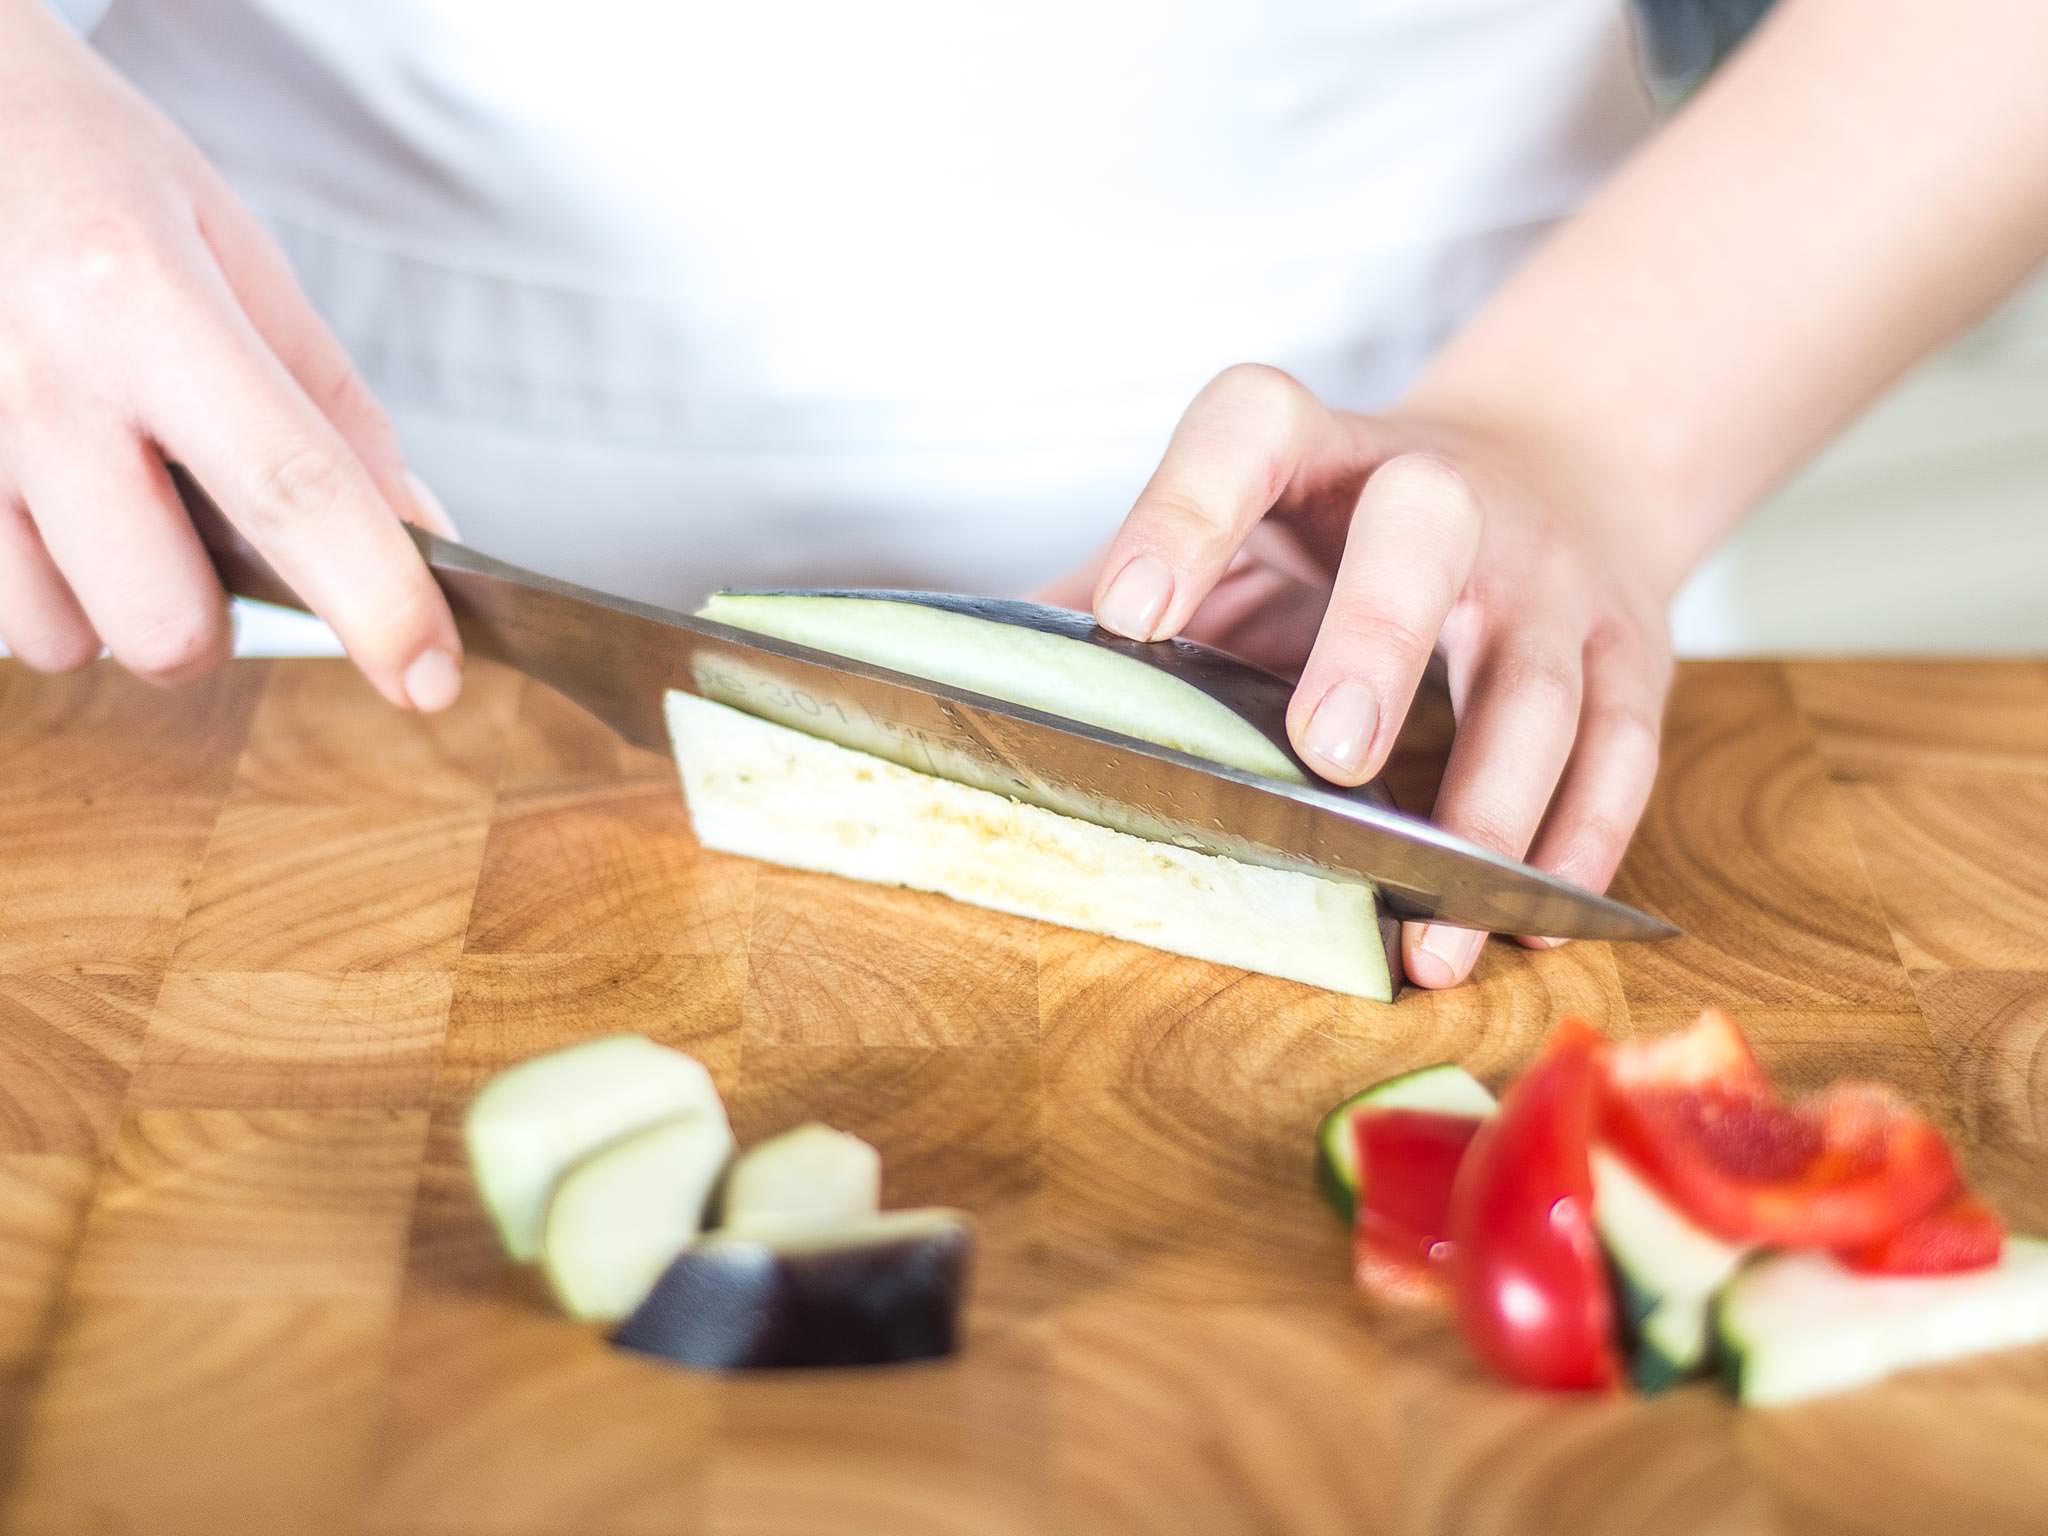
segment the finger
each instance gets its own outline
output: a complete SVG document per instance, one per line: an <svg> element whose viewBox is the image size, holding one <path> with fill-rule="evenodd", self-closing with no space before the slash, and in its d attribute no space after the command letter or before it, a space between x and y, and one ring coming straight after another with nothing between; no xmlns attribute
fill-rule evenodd
<svg viewBox="0 0 2048 1536"><path fill-rule="evenodd" d="M219 305L186 304L165 317L166 342L183 365L173 388L152 381L139 403L166 454L182 462L291 588L331 625L363 673L394 704L430 711L448 706L459 692L462 648L445 601L375 482L346 442L223 294Z"/></svg>
<svg viewBox="0 0 2048 1536"><path fill-rule="evenodd" d="M24 469L23 489L37 533L86 618L118 662L147 681L167 686L205 675L228 657L231 640L224 594L162 464L149 446L118 428L77 447L58 442Z"/></svg>
<svg viewBox="0 0 2048 1536"><path fill-rule="evenodd" d="M86 615L55 564L24 507L9 489L0 485L0 638L16 658L37 671L60 672L72 670L94 659L103 648Z"/></svg>
<svg viewBox="0 0 2048 1536"><path fill-rule="evenodd" d="M1663 703L1669 683L1670 661L1660 645L1609 643L1587 647L1584 694L1578 740L1529 855L1530 863L1599 893L1608 887L1647 805L1658 765ZM1528 935L1523 942L1546 949L1564 941Z"/></svg>
<svg viewBox="0 0 2048 1536"><path fill-rule="evenodd" d="M1308 391L1284 372L1242 364L1222 373L1198 394L1177 426L1162 461L1113 540L1094 594L1093 607L1102 626L1131 639L1152 640L1178 633L1213 587L1250 529L1280 501L1327 424L1327 413Z"/></svg>
<svg viewBox="0 0 2048 1536"><path fill-rule="evenodd" d="M1569 758L1578 724L1583 686L1579 636L1566 628L1511 626L1482 655L1463 692L1459 726L1432 816L1438 826L1515 859L1523 856L1542 821ZM1423 987L1446 987L1463 980L1476 961L1486 935L1448 924L1404 924L1404 954L1410 978Z"/></svg>
<svg viewBox="0 0 2048 1536"><path fill-rule="evenodd" d="M1481 520L1477 499L1456 469L1430 455L1408 454L1391 458L1372 474L1358 499L1328 606L1289 708L1289 731L1298 751L1315 771L1340 784L1359 784L1371 778L1385 761L1446 620L1464 588L1477 551Z"/></svg>
<svg viewBox="0 0 2048 1536"><path fill-rule="evenodd" d="M386 501L404 520L451 538L458 535L438 497L407 469L399 441L388 415L332 330L305 296L286 255L266 228L230 194L208 207L203 222L204 235L235 298L261 338L352 449Z"/></svg>

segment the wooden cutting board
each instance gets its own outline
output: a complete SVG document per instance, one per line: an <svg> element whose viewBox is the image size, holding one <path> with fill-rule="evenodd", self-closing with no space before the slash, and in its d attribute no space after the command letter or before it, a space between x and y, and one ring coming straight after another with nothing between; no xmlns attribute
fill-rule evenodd
<svg viewBox="0 0 2048 1536"><path fill-rule="evenodd" d="M10 1533L592 1535L636 1532L1171 1533L2040 1532L2048 1521L2048 1350L1943 1369L1802 1408L1744 1414L1704 1386L1653 1401L1544 1399L1489 1384L1437 1322L1373 1316L1348 1287L1345 1237L1310 1190L1310 1129L1329 1102L1378 1076L1452 1057L1498 1085L1567 1009L1622 1035L1683 1024L1709 999L1738 1009L1771 1068L1793 1089L1849 1072L1891 1080L1936 1113L1995 1202L2021 1226L2048 1232L2048 664L1696 665L1679 678L1660 789L1618 889L1689 930L1666 947L1491 948L1475 986L1379 1007L910 895L765 868L695 849L668 763L624 748L544 690L481 668L454 714L426 722L390 713L338 663L243 664L201 689L161 695L102 667L59 681L0 664L0 1411ZM818 1117L878 1144L892 1204L956 1203L977 1213L983 1247L968 1350L956 1364L891 1372L719 1381L624 1356L555 1316L492 1246L459 1155L459 1111L487 1072L581 1036L635 1029L699 1054L716 1072L743 1140ZM1413 794L1440 719L1403 766Z"/></svg>

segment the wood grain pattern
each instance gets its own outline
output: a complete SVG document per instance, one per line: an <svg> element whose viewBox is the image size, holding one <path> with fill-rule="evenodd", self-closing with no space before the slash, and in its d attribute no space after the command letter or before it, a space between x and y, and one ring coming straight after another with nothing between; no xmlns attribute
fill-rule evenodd
<svg viewBox="0 0 2048 1536"><path fill-rule="evenodd" d="M460 709L428 722L391 714L339 663L238 665L201 689L164 695L100 666L61 681L0 669L0 1531L419 1536L906 1533L1042 1536L1350 1531L1418 1535L2033 1532L2048 1528L2048 1351L1934 1370L1831 1402L1746 1414L1703 1386L1655 1400L1556 1401L1489 1382L1438 1318L1374 1311L1348 1285L1345 1241L1308 1184L1309 1132L1328 1104L1370 1079L1449 1057L1502 1084L1566 1010L1624 1036L1684 1024L1707 998L1737 1006L1772 1071L1794 1092L1849 1072L1897 1083L1955 1135L1974 1179L2018 1222L2048 1231L2048 665L2008 662L1688 666L1672 701L1664 775L1621 888L1690 931L1663 948L1490 946L1473 985L1384 1008L1079 934L701 852L664 758L625 747L547 691L481 666ZM624 1355L554 1313L535 1276L501 1259L461 1155L461 1111L487 1074L538 1051L627 1029L691 1050L713 1070L743 1141L822 1118L882 1147L887 1200L967 1207L981 1238L967 1354L952 1364L830 1377L715 1380ZM1398 770L1404 804L1427 804L1447 727L1435 698Z"/></svg>

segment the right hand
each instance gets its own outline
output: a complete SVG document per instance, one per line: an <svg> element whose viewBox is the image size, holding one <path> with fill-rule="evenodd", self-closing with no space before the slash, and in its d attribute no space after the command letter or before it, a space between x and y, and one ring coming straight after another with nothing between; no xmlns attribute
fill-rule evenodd
<svg viewBox="0 0 2048 1536"><path fill-rule="evenodd" d="M0 639L27 665L48 671L78 667L104 649L148 681L177 684L213 669L231 649L226 597L174 490L164 462L181 462L294 590L332 626L369 681L394 705L435 711L460 692L462 648L444 598L400 526L401 518L447 533L446 517L407 472L391 426L346 355L299 290L281 250L190 143L36 0L0 0L0 329Z"/></svg>

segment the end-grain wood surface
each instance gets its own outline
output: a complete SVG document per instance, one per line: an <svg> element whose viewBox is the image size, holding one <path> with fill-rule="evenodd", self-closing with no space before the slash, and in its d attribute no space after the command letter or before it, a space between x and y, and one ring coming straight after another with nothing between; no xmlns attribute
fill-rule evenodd
<svg viewBox="0 0 2048 1536"><path fill-rule="evenodd" d="M1310 1128L1328 1103L1377 1076L1452 1057L1499 1085L1568 1009L1622 1036L1682 1024L1708 999L1737 1007L1771 1068L1797 1088L1849 1071L1893 1081L1937 1114L1996 1203L2022 1228L2048 1229L2048 664L1693 665L1680 674L1660 786L1619 891L1689 930L1665 947L1491 948L1474 986L1385 1008L902 893L760 867L695 848L668 763L628 749L543 689L480 667L460 708L432 721L393 714L337 663L241 664L202 688L158 694L103 666L57 681L0 663L0 1525L24 1535L621 1536L625 1533L1426 1533L2041 1532L2048 1522L2048 1351L1994 1357L1794 1409L1742 1413L1706 1386L1652 1400L1549 1400L1487 1382L1439 1322L1375 1315L1349 1289L1345 1238L1310 1189ZM535 1051L633 1029L700 1055L717 1076L745 1141L817 1117L879 1145L891 1204L949 1202L977 1214L982 1249L966 1354L954 1363L881 1372L718 1380L623 1355L559 1318L495 1250L459 1153L459 1113L483 1076ZM1410 798L1428 776L1429 729L1404 767Z"/></svg>

